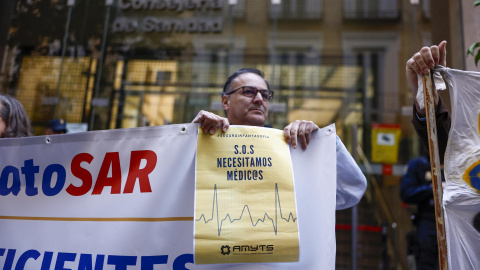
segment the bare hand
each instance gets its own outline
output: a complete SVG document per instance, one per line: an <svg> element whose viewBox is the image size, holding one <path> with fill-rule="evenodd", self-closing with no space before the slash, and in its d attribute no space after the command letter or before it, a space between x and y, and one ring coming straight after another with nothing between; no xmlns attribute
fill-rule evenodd
<svg viewBox="0 0 480 270"><path fill-rule="evenodd" d="M311 121L299 120L295 120L297 121L291 123L285 127L284 131L285 139L287 143L291 143L292 146L295 150L297 147L297 138L301 145L303 150L305 150L310 141L311 133L319 129L317 125Z"/></svg>
<svg viewBox="0 0 480 270"><path fill-rule="evenodd" d="M213 134L220 128L222 127L223 132L226 132L229 127L229 122L227 118L222 117L210 112L201 110L197 115L192 122L193 123L200 123L204 133L208 133Z"/></svg>
<svg viewBox="0 0 480 270"><path fill-rule="evenodd" d="M434 45L430 47L424 47L418 52L413 55L406 63L406 76L409 82L414 100L417 112L421 117L425 116L425 109L421 110L417 103L416 98L418 90L418 83L417 74L422 76L423 75L429 74L431 68L432 68L436 65L446 66L446 41L442 41L438 46ZM435 106L437 106L439 100L438 95L436 91L434 91L434 98Z"/></svg>

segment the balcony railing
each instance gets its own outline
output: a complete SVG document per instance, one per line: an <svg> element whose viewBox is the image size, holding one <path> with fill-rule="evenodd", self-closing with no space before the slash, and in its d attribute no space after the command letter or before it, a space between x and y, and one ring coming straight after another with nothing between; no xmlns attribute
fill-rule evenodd
<svg viewBox="0 0 480 270"><path fill-rule="evenodd" d="M399 4L397 0L344 0L344 19L363 20L376 20L380 19L385 20L389 20L398 19L400 15L399 8Z"/></svg>

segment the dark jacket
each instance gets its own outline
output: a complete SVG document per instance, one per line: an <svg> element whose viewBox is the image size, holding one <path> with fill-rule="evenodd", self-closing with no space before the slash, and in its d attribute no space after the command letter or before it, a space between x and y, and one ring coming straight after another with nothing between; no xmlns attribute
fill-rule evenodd
<svg viewBox="0 0 480 270"><path fill-rule="evenodd" d="M441 164L445 163L444 162L444 156L447 144L448 138L448 134L450 130L451 124L451 120L450 115L445 106L441 98L439 96L439 102L435 111L437 127L437 132L439 151ZM415 129L423 144L427 150L429 149L428 142L427 124L426 121L422 121L417 117L415 105L413 107L413 113L412 122Z"/></svg>
<svg viewBox="0 0 480 270"><path fill-rule="evenodd" d="M427 219L434 220L435 216L434 201L432 185L432 178L430 162L427 156L421 156L423 157L415 158L408 162L406 173L402 176L400 190L400 195L403 202L410 204L414 204L418 206L417 219Z"/></svg>

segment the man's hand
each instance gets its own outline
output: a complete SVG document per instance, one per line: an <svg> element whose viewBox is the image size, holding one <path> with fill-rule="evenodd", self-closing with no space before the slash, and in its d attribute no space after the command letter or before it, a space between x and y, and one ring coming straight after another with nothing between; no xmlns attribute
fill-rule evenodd
<svg viewBox="0 0 480 270"><path fill-rule="evenodd" d="M425 109L421 110L417 103L416 99L418 88L418 83L417 74L422 75L429 74L431 68L432 68L436 65L446 66L446 41L442 41L438 46L434 45L430 47L424 47L418 52L413 55L406 63L406 75L410 85L412 93L414 99L417 112L420 117L425 117ZM434 91L434 98L435 106L437 106L439 100L438 95L436 91Z"/></svg>
<svg viewBox="0 0 480 270"><path fill-rule="evenodd" d="M192 122L193 123L200 123L204 133L208 133L213 134L220 128L222 127L223 132L226 132L229 127L229 122L227 118L221 117L213 113L206 111L201 110L197 115Z"/></svg>
<svg viewBox="0 0 480 270"><path fill-rule="evenodd" d="M287 143L291 143L292 146L295 150L297 147L297 137L301 145L303 150L305 150L310 141L311 133L319 129L317 125L311 121L299 120L294 121L284 128L284 132L285 138Z"/></svg>

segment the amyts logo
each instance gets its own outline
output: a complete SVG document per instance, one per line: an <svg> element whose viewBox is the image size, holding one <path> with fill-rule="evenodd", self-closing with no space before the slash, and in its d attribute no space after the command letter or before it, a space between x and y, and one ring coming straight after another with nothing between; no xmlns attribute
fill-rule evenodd
<svg viewBox="0 0 480 270"><path fill-rule="evenodd" d="M221 247L221 251L222 255L229 255L230 253L230 246L226 245L225 245Z"/></svg>
<svg viewBox="0 0 480 270"><path fill-rule="evenodd" d="M233 255L238 254L273 254L274 246L275 245L236 245L235 247L234 245L232 251ZM228 245L222 245L220 249L222 255L229 255L231 252L231 247Z"/></svg>

